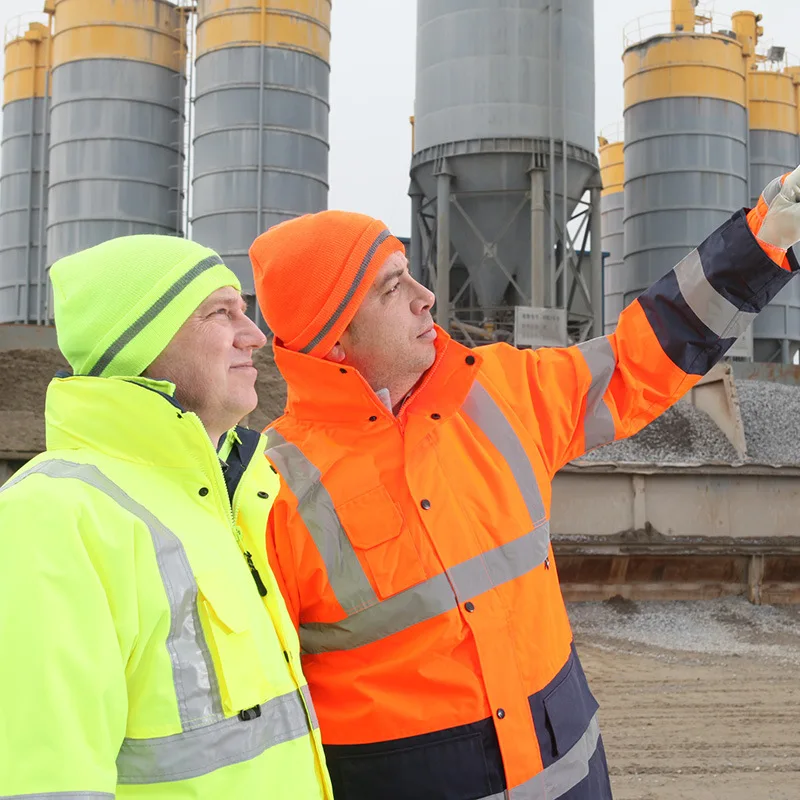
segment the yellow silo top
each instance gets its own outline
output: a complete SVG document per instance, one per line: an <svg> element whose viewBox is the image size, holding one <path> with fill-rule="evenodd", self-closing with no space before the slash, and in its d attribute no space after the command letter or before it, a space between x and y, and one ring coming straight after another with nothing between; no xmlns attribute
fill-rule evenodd
<svg viewBox="0 0 800 800"><path fill-rule="evenodd" d="M182 10L164 0L54 0L53 66L88 59L117 59L141 61L165 67L176 72L183 71L186 54Z"/></svg>
<svg viewBox="0 0 800 800"><path fill-rule="evenodd" d="M3 88L3 105L19 100L44 97L46 92L50 41L50 33L48 27L36 21L28 25L28 30L22 35L14 38L5 45L5 66Z"/></svg>
<svg viewBox="0 0 800 800"><path fill-rule="evenodd" d="M330 40L331 0L198 0L197 45L198 57L208 52L231 47L244 47L258 45L294 50L317 56L328 64L330 57Z"/></svg>

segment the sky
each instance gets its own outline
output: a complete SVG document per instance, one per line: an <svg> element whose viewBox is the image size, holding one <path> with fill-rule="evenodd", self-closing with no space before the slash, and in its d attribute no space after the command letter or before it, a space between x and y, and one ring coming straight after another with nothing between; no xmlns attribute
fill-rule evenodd
<svg viewBox="0 0 800 800"><path fill-rule="evenodd" d="M396 235L407 236L410 230L410 202L407 195L411 152L411 131L409 118L413 111L415 83L415 33L417 0L333 0L331 57L329 207L358 211L381 218ZM669 0L595 0L595 68L596 126L598 130L621 121L623 109L622 70L623 28L635 19L656 13L648 20L657 23L668 18ZM749 8L763 14L764 42L784 45L790 53L800 55L800 0L755 0ZM22 12L41 11L43 0L0 0L0 18L4 23ZM700 5L728 15L749 6L713 0Z"/></svg>

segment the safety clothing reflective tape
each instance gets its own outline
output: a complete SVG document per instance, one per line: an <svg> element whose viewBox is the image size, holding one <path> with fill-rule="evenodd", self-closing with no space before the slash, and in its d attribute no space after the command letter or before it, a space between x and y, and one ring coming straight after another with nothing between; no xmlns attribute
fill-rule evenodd
<svg viewBox="0 0 800 800"><path fill-rule="evenodd" d="M480 799L483 800L555 800L565 795L589 775L589 763L596 751L600 735L599 724L595 714L590 721L585 732L575 745L560 759L549 766L529 780L507 792L497 793Z"/></svg>
<svg viewBox="0 0 800 800"><path fill-rule="evenodd" d="M114 795L102 792L73 792L54 792L6 796L0 796L0 800L113 800Z"/></svg>
<svg viewBox="0 0 800 800"><path fill-rule="evenodd" d="M182 730L187 731L223 719L222 705L211 656L200 621L197 606L198 588L181 541L150 512L109 479L94 465L52 459L40 462L24 473L11 479L7 485L11 485L33 474L43 474L49 477L80 480L100 491L138 519L149 529L160 573L170 608L171 622L166 644L170 656Z"/></svg>
<svg viewBox="0 0 800 800"><path fill-rule="evenodd" d="M321 473L296 446L288 443L274 430L268 431L268 454L298 499L298 511L321 555L333 590L348 615L345 619L334 623L304 623L299 627L302 652L309 654L353 649L382 639L451 610L486 591L520 577L542 564L549 553L549 526L533 469L522 445L502 411L483 386L475 381L462 409L483 432L509 465L535 526L529 533L452 567L435 576L379 602L335 511L333 501L321 482ZM373 599L365 603L367 586ZM357 596L362 602L361 608L353 607ZM358 587L353 595L352 586Z"/></svg>
<svg viewBox="0 0 800 800"><path fill-rule="evenodd" d="M346 614L353 614L378 603L378 598L361 566L336 512L332 499L321 481L320 472L303 454L296 445L289 443L273 428L266 431L268 443L266 453L296 496L298 503L298 512L310 534L324 562L332 590Z"/></svg>
<svg viewBox="0 0 800 800"><path fill-rule="evenodd" d="M244 722L235 716L202 728L176 735L151 739L125 739L117 759L118 783L126 785L158 783L195 778L223 767L255 758L269 748L307 735L309 730L304 701L298 690L275 698L260 706L261 716Z"/></svg>
<svg viewBox="0 0 800 800"><path fill-rule="evenodd" d="M616 433L613 417L604 397L616 368L616 360L609 338L604 336L589 340L576 346L583 356L591 374L591 383L586 396L586 406L584 420L585 447L586 451L614 441Z"/></svg>
<svg viewBox="0 0 800 800"><path fill-rule="evenodd" d="M462 409L486 435L501 454L511 469L518 487L524 498L533 526L545 517L544 506L530 461L519 439L502 411L482 385L476 381L471 388Z"/></svg>
<svg viewBox="0 0 800 800"><path fill-rule="evenodd" d="M391 234L388 230L384 230L376 237L364 257L350 287L331 317L316 336L300 351L304 353L310 353L325 337L331 330L340 318L356 293L363 279L369 265L378 248Z"/></svg>
<svg viewBox="0 0 800 800"><path fill-rule="evenodd" d="M400 592L373 606L335 623L306 623L300 625L300 640L303 653L310 654L353 649L382 639L456 608L459 604L529 572L544 562L549 552L549 524L546 520L542 525L524 536L460 563L442 573Z"/></svg>
<svg viewBox="0 0 800 800"><path fill-rule="evenodd" d="M726 298L717 292L705 275L698 250L694 248L674 269L679 288L687 304L706 327L721 338L737 338L743 334L756 318L757 314L741 311Z"/></svg>
<svg viewBox="0 0 800 800"><path fill-rule="evenodd" d="M118 784L148 784L193 778L225 766L253 759L270 747L305 736L318 725L307 687L272 699L258 707L261 715L245 722L237 717L225 718L211 658L197 611L198 588L181 541L150 512L104 475L96 466L55 459L40 462L7 482L1 492L36 473L52 478L80 480L100 491L144 523L150 532L171 615L171 623L166 645L170 656L183 733L152 739L124 739L117 760ZM66 793L40 797L113 797L105 794Z"/></svg>

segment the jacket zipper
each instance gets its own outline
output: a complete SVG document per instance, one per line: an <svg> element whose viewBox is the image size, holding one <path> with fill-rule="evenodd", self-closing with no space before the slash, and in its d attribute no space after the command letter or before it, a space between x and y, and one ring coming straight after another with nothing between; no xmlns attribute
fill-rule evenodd
<svg viewBox="0 0 800 800"><path fill-rule="evenodd" d="M235 519L235 513L231 499L228 497L228 493L216 451L214 451L214 465L211 470L213 474L209 476L215 484L217 493L223 506L223 510L226 515L237 544L244 557L255 583L260 596L264 598L267 594L267 589L253 561L252 554L245 549L242 532ZM192 419L193 424L200 426L203 436L208 440L208 436L198 417L185 414L184 417ZM209 445L213 448L209 438Z"/></svg>

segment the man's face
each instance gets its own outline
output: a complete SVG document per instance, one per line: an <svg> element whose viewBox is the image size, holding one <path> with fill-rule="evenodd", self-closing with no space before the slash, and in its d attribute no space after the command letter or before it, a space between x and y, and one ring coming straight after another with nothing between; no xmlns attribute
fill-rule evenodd
<svg viewBox="0 0 800 800"><path fill-rule="evenodd" d="M408 261L402 253L396 251L386 259L347 330L340 339L348 363L357 369L374 389L389 388L408 382L411 387L435 360L435 342L436 335L430 310L436 300L434 294L413 279L408 271Z"/></svg>
<svg viewBox="0 0 800 800"><path fill-rule="evenodd" d="M246 305L239 292L232 287L223 287L210 295L185 322L168 345L147 370L147 375L154 379L167 379L176 385L176 399L187 409L198 414L213 439L237 424L257 406L255 383L257 372L252 363L252 353L266 343L266 337L245 314Z"/></svg>

